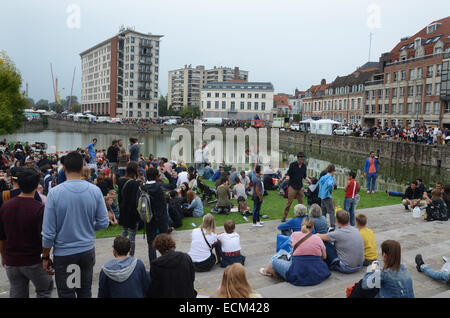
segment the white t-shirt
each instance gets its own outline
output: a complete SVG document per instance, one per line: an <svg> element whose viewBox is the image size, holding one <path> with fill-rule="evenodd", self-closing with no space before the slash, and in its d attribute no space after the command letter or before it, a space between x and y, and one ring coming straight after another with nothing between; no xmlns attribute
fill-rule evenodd
<svg viewBox="0 0 450 318"><path fill-rule="evenodd" d="M188 176L188 175L187 171L183 171L178 174L177 185L178 188L182 186L181 185L185 182L189 183Z"/></svg>
<svg viewBox="0 0 450 318"><path fill-rule="evenodd" d="M201 149L197 149L194 154L194 162L197 163L203 163L203 150Z"/></svg>
<svg viewBox="0 0 450 318"><path fill-rule="evenodd" d="M205 146L205 148L203 148L203 161L205 162L209 162L209 151L208 146Z"/></svg>
<svg viewBox="0 0 450 318"><path fill-rule="evenodd" d="M189 253L188 253L192 260L192 261L196 263L204 261L210 257L211 251L206 242L201 232L201 228L197 228L192 231L191 238L191 244ZM217 236L215 233L207 234L205 230L205 235L207 240L211 246L217 241Z"/></svg>
<svg viewBox="0 0 450 318"><path fill-rule="evenodd" d="M234 232L229 234L225 232L219 235L218 234L218 239L221 243L221 248L223 252L234 252L239 251L241 250L240 243L240 237L238 233Z"/></svg>
<svg viewBox="0 0 450 318"><path fill-rule="evenodd" d="M250 184L250 180L248 176L244 176L246 177L244 178L243 179L241 175L239 175L239 178L241 182L244 186L245 187L247 187L248 184Z"/></svg>

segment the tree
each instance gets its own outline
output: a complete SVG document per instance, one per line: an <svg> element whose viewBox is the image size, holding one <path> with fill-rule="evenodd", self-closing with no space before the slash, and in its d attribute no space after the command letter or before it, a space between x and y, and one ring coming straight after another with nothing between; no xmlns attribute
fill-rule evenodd
<svg viewBox="0 0 450 318"><path fill-rule="evenodd" d="M200 117L201 113L200 109L198 106L194 106L188 107L190 106L185 106L180 110L179 115L185 118L196 118Z"/></svg>
<svg viewBox="0 0 450 318"><path fill-rule="evenodd" d="M35 103L33 98L27 98L28 105L26 106L29 108L33 108L35 107Z"/></svg>
<svg viewBox="0 0 450 318"><path fill-rule="evenodd" d="M158 102L158 116L163 117L168 115L167 100L162 94Z"/></svg>
<svg viewBox="0 0 450 318"><path fill-rule="evenodd" d="M75 103L72 103L71 110L72 113L80 113L81 111L81 105L77 103L73 104Z"/></svg>
<svg viewBox="0 0 450 318"><path fill-rule="evenodd" d="M18 130L22 125L24 121L24 110L28 104L27 98L20 91L22 80L21 76L14 64L3 50L0 54L0 135L6 134L10 134Z"/></svg>
<svg viewBox="0 0 450 318"><path fill-rule="evenodd" d="M35 103L35 107L38 109L42 109L48 111L49 109L49 101L45 99L41 99L39 100Z"/></svg>

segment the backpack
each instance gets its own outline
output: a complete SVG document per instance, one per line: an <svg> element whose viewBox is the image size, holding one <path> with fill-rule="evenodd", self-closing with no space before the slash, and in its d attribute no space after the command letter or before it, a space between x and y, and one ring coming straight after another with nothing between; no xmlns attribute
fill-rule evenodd
<svg viewBox="0 0 450 318"><path fill-rule="evenodd" d="M2 192L2 203L3 203L11 198L11 192L10 190L6 190Z"/></svg>
<svg viewBox="0 0 450 318"><path fill-rule="evenodd" d="M445 204L442 200L433 200L427 207L424 215L424 219L427 221L432 221L436 220L443 221L447 221L448 219L447 210Z"/></svg>
<svg viewBox="0 0 450 318"><path fill-rule="evenodd" d="M153 215L151 205L151 200L149 195L145 190L140 187L139 187L137 192L138 200L138 205L137 209L140 217L144 224L146 223L150 223L153 217Z"/></svg>

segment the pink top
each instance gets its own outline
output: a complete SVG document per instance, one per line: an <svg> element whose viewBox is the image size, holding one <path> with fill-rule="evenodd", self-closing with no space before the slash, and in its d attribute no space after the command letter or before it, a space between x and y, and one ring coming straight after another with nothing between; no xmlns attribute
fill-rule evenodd
<svg viewBox="0 0 450 318"><path fill-rule="evenodd" d="M316 235L312 235L297 248L293 255L294 256L301 256L306 255L319 256L321 257L326 250L325 246L321 238ZM291 236L291 244L293 248L297 242L301 240L301 239L308 234L301 232L293 232Z"/></svg>

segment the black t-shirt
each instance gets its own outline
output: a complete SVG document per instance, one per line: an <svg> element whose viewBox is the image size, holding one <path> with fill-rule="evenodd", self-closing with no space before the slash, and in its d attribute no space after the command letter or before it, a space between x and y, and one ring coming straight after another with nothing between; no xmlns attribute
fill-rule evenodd
<svg viewBox="0 0 450 318"><path fill-rule="evenodd" d="M423 194L417 187L414 191L413 191L411 187L408 187L405 193L405 198L412 200L421 199Z"/></svg>
<svg viewBox="0 0 450 318"><path fill-rule="evenodd" d="M305 164L303 164L300 168L297 161L290 163L290 165L287 174L289 177L289 186L290 186L296 190L300 190L302 188L303 184L303 179L306 179L307 175L307 169Z"/></svg>
<svg viewBox="0 0 450 318"><path fill-rule="evenodd" d="M114 189L111 179L107 178L104 181L97 183L97 185L100 189L102 192L103 196L105 196L107 195L109 191Z"/></svg>
<svg viewBox="0 0 450 318"><path fill-rule="evenodd" d="M118 147L110 146L107 151L107 159L111 164L111 162L115 163L119 161L118 160L119 148Z"/></svg>

